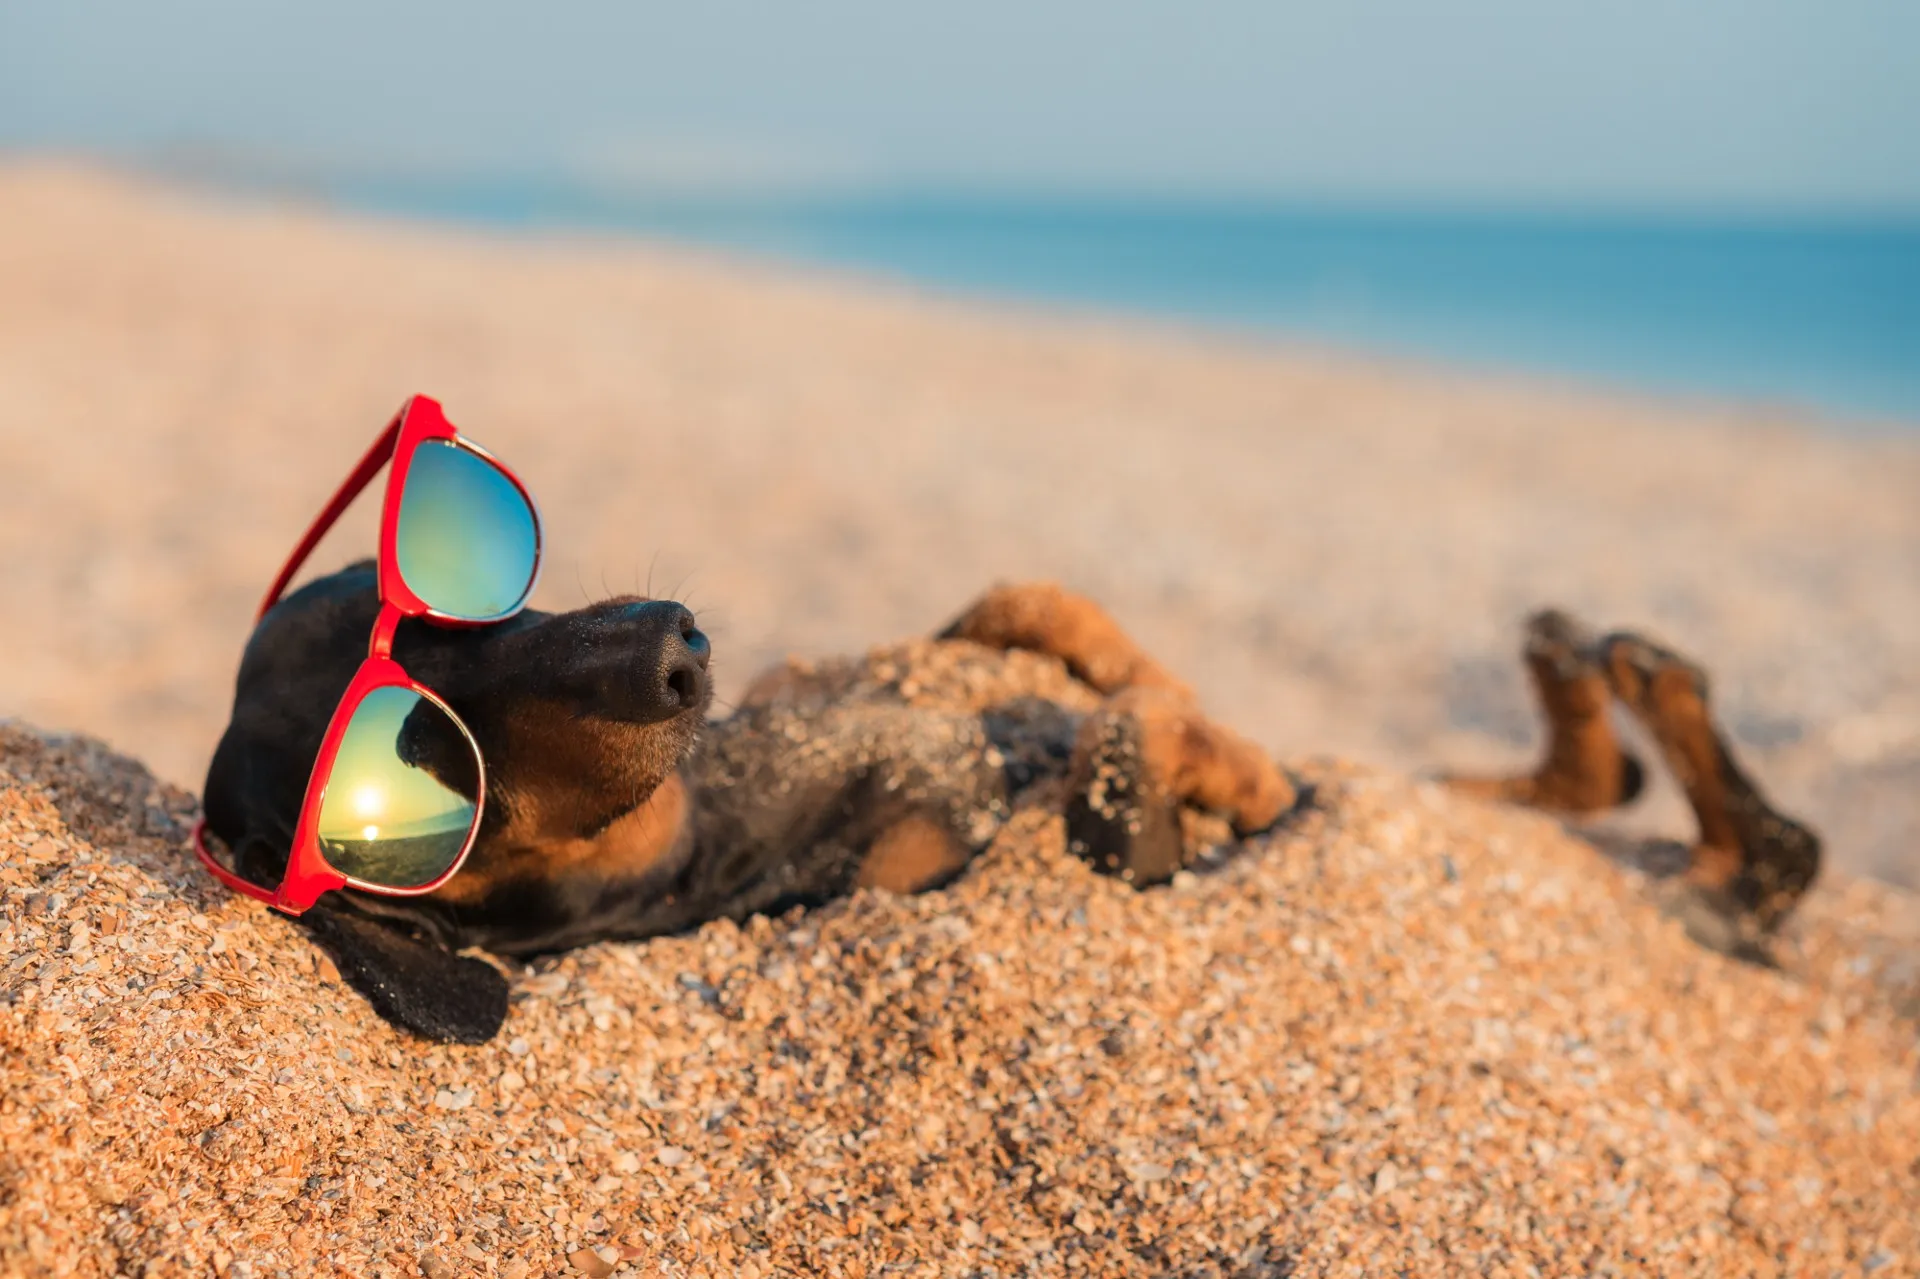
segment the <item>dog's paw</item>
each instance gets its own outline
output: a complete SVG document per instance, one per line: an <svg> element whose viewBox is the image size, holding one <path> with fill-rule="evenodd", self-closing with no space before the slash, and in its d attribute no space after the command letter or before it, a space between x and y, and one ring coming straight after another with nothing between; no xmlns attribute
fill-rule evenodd
<svg viewBox="0 0 1920 1279"><path fill-rule="evenodd" d="M1814 831L1775 808L1736 761L1731 743L1712 718L1709 676L1699 664L1636 634L1621 631L1601 642L1602 659L1613 693L1651 733L1695 813L1699 837L1685 878L1698 889L1726 900L1731 911L1750 919L1761 934L1772 933L1813 885L1822 861L1822 842Z"/></svg>
<svg viewBox="0 0 1920 1279"><path fill-rule="evenodd" d="M1113 875L1139 888L1167 881L1183 866L1185 853L1179 801L1149 763L1142 724L1132 716L1103 714L1092 717L1083 728L1076 749L1065 816L1068 848L1102 873Z"/></svg>
<svg viewBox="0 0 1920 1279"><path fill-rule="evenodd" d="M1186 855L1181 818L1183 805L1225 816L1235 834L1243 837L1268 829L1295 806L1298 795L1292 783L1259 747L1205 718L1184 695L1167 690L1136 687L1112 698L1081 725L1069 774L1068 835L1070 846L1099 869L1141 886L1165 881L1183 866Z"/></svg>

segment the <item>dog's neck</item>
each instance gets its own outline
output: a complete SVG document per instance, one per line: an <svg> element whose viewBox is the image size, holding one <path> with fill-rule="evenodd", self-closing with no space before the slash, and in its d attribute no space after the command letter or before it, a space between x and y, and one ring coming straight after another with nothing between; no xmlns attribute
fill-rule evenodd
<svg viewBox="0 0 1920 1279"><path fill-rule="evenodd" d="M479 903L502 885L523 881L587 878L601 884L670 876L690 848L691 807L687 782L677 770L638 804L587 834L517 832L518 821L510 818L505 829L483 843L469 868L435 893L436 898L461 906Z"/></svg>

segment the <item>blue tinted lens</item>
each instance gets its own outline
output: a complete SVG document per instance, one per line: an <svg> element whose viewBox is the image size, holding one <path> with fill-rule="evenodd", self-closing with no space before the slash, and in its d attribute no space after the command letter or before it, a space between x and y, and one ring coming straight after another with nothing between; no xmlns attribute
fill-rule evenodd
<svg viewBox="0 0 1920 1279"><path fill-rule="evenodd" d="M478 455L449 442L430 440L419 445L408 470L398 519L397 548L400 573L409 589L438 613L470 621L490 620L511 613L523 602L533 583L539 541L533 511L522 493L498 468Z"/></svg>
<svg viewBox="0 0 1920 1279"><path fill-rule="evenodd" d="M370 691L355 710L327 780L318 821L318 839L327 862L342 873L367 883L404 888L419 887L437 878L455 863L478 816L479 756L470 739L440 706L403 687L384 687Z"/></svg>

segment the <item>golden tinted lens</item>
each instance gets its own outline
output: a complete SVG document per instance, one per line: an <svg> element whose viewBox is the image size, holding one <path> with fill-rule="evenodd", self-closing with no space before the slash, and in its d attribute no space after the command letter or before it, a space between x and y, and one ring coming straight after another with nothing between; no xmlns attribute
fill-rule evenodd
<svg viewBox="0 0 1920 1279"><path fill-rule="evenodd" d="M407 688L383 687L370 692L355 710L326 783L318 824L318 839L327 862L343 874L366 883L403 888L419 887L443 875L459 856L478 818L480 761L473 743L444 709Z"/></svg>

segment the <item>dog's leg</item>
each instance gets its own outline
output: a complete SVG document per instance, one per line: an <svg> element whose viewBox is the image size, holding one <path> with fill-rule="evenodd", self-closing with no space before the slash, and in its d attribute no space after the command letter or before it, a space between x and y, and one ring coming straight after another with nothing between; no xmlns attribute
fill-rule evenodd
<svg viewBox="0 0 1920 1279"><path fill-rule="evenodd" d="M912 813L885 827L869 844L854 876L855 888L879 888L907 895L942 885L964 869L974 852L962 841L952 824L924 813Z"/></svg>
<svg viewBox="0 0 1920 1279"><path fill-rule="evenodd" d="M936 636L941 639L964 639L992 647L1026 649L1058 657L1075 677L1106 695L1130 688L1155 688L1190 696L1192 691L1145 653L1102 608L1087 598L1068 592L1053 582L997 585Z"/></svg>
<svg viewBox="0 0 1920 1279"><path fill-rule="evenodd" d="M1296 800L1294 788L1264 750L1201 714L1190 688L1145 653L1101 607L1052 583L1026 583L996 586L938 635L943 639L964 639L998 648L1022 648L1058 657L1074 676L1110 698L1085 720L1078 735L1069 779L1068 834L1070 845L1097 868L1142 887L1171 878L1185 860L1179 809L1187 804L1226 815L1239 835L1268 829Z"/></svg>
<svg viewBox="0 0 1920 1279"><path fill-rule="evenodd" d="M1608 718L1610 690L1592 634L1571 617L1559 610L1545 610L1528 619L1523 655L1550 735L1545 755L1534 771L1517 777L1445 777L1448 786L1479 797L1526 805L1569 815L1585 815L1630 802L1642 789L1645 774L1639 761L1620 747Z"/></svg>
<svg viewBox="0 0 1920 1279"><path fill-rule="evenodd" d="M1731 949L1774 930L1814 881L1820 863L1821 843L1813 831L1772 809L1756 785L1742 772L1710 714L1707 675L1698 665L1639 636L1621 632L1607 637L1600 649L1611 690L1648 728L1693 808L1700 828L1684 882L1691 895L1735 927ZM1718 945L1721 939L1696 932L1701 940Z"/></svg>
<svg viewBox="0 0 1920 1279"><path fill-rule="evenodd" d="M1184 694L1167 688L1134 687L1115 695L1081 725L1071 766L1067 823L1069 846L1103 872L1117 875L1140 887L1164 881L1182 867L1184 855L1179 809L1184 803L1227 815L1237 834L1248 835L1267 829L1295 804L1296 790L1260 747L1204 717Z"/></svg>

